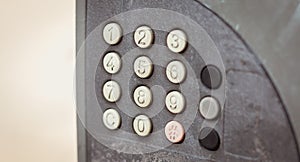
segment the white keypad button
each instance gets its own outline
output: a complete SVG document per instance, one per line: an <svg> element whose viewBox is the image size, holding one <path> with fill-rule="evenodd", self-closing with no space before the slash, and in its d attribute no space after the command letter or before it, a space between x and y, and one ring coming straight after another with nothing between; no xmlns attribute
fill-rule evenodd
<svg viewBox="0 0 300 162"><path fill-rule="evenodd" d="M176 121L170 121L170 123L169 121L165 127L165 134L168 140L173 143L178 143L182 141L184 139L185 133L183 126L178 122Z"/></svg>
<svg viewBox="0 0 300 162"><path fill-rule="evenodd" d="M134 39L137 46L141 48L146 48L150 47L153 41L154 37L153 32L151 28L147 26L143 26L139 27L135 32L134 35Z"/></svg>
<svg viewBox="0 0 300 162"><path fill-rule="evenodd" d="M165 103L168 110L172 113L177 114L182 112L185 106L185 100L184 96L179 92L177 91L173 91L171 92L166 96Z"/></svg>
<svg viewBox="0 0 300 162"><path fill-rule="evenodd" d="M179 61L174 61L170 62L167 66L166 71L167 78L168 78L170 82L177 84L178 83L182 83L184 80L186 76L186 69L184 65L184 64Z"/></svg>
<svg viewBox="0 0 300 162"><path fill-rule="evenodd" d="M121 123L121 118L119 114L116 110L112 109L110 109L106 110L103 114L103 122L106 127L111 130L115 130L115 129L119 128L119 127Z"/></svg>
<svg viewBox="0 0 300 162"><path fill-rule="evenodd" d="M152 74L153 70L153 66L152 62L149 58L145 56L140 56L142 57L139 57L135 60L134 65L134 70L135 74L141 78L147 78Z"/></svg>
<svg viewBox="0 0 300 162"><path fill-rule="evenodd" d="M150 89L148 87L144 86L139 86L141 87L136 88L134 92L134 100L136 104L140 107L144 108L149 106L151 104L152 100L152 93Z"/></svg>
<svg viewBox="0 0 300 162"><path fill-rule="evenodd" d="M187 45L187 37L185 33L183 31L179 30L174 30L170 32L167 37L167 45L169 49L173 52L178 53L182 52L186 47Z"/></svg>
<svg viewBox="0 0 300 162"><path fill-rule="evenodd" d="M103 95L107 101L111 102L115 102L118 101L121 95L121 89L118 83L114 81L109 81L105 83L103 87Z"/></svg>
<svg viewBox="0 0 300 162"><path fill-rule="evenodd" d="M133 127L135 132L140 136L145 136L149 135L152 129L152 124L151 120L146 116L144 115L140 115L136 117L133 122Z"/></svg>
<svg viewBox="0 0 300 162"><path fill-rule="evenodd" d="M211 97L206 97L204 98L200 101L199 110L202 116L206 119L210 120L214 119L218 116L220 111L220 107L218 102L215 98Z"/></svg>
<svg viewBox="0 0 300 162"><path fill-rule="evenodd" d="M122 29L120 25L116 23L110 23L106 25L103 30L103 37L106 43L110 44L108 45L113 45L118 44L122 37Z"/></svg>
<svg viewBox="0 0 300 162"><path fill-rule="evenodd" d="M121 60L119 55L115 52L110 52L106 54L103 59L103 64L104 68L108 73L113 74L117 73L120 70L121 66Z"/></svg>

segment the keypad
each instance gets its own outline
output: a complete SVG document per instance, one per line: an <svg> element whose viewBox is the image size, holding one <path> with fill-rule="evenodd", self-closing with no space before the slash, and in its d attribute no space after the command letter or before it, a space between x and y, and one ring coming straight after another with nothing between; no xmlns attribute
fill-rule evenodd
<svg viewBox="0 0 300 162"><path fill-rule="evenodd" d="M131 95L132 101L137 108L142 112L148 109L155 100L155 91L152 92L151 85L147 85L147 80L151 80L152 78L165 77L168 83L175 86L179 86L188 81L187 77L190 75L187 66L188 64L179 59L169 59L162 72L157 76L153 76L156 69L150 56L143 53L143 50L146 50L153 45L156 32L148 26L141 25L134 31L132 40L141 53L130 62L126 61L122 62L122 55L116 51L110 51L104 54L102 62L102 66L105 71L113 76L122 72L122 64L126 64L131 66L132 72L137 78L131 81L139 80L140 85L133 87L129 87L129 91L122 93L122 88L118 82L114 80L107 80L102 87L102 94L107 103L118 103L118 101L123 95ZM162 104L170 115L174 116L182 114L190 108L186 106L189 101L185 96L187 92L182 92L178 89L173 89L165 93L164 99L165 103ZM185 50L188 45L188 37L182 29L174 29L168 33L165 41L165 45L170 52L174 55L181 56L185 56ZM221 108L217 98L210 96L206 96L201 98L197 104L199 112L204 121L213 121L217 119L221 112ZM165 121L164 129L164 133L167 141L174 144L178 144L184 141L186 131L184 127L184 120L174 120ZM152 120L151 116L149 117L146 112L143 114L135 114L132 120L132 129L135 134L140 137L146 138L151 135L153 128L157 126ZM220 85L222 81L222 77L220 72L216 66L208 65L201 70L199 79L206 88L211 89L217 89ZM212 128L207 127L199 130L199 141L200 145L209 150L217 150L220 144L220 140L218 132ZM122 41L122 27L118 23L112 22L106 25L103 29L103 38L106 43L110 45L115 45ZM109 108L103 112L103 124L110 130L116 130L121 128L122 115L120 115L117 108ZM158 57L164 57L163 55L158 53ZM133 107L126 107L127 110Z"/></svg>

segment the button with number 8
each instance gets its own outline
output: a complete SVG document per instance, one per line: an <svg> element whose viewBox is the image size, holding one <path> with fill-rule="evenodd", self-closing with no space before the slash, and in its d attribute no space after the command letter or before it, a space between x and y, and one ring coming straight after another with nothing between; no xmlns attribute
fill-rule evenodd
<svg viewBox="0 0 300 162"><path fill-rule="evenodd" d="M150 89L148 87L144 86L138 86L140 87L136 88L133 95L135 103L140 107L144 108L149 106L151 104L152 100L152 93Z"/></svg>
<svg viewBox="0 0 300 162"><path fill-rule="evenodd" d="M110 45L114 45L120 42L120 41L122 37L122 29L120 25L116 23L110 23L106 25L103 30L103 37L106 43L108 43Z"/></svg>
<svg viewBox="0 0 300 162"><path fill-rule="evenodd" d="M182 112L185 106L185 100L184 96L179 92L177 91L173 91L171 92L166 96L165 103L168 110L172 113L177 114Z"/></svg>
<svg viewBox="0 0 300 162"><path fill-rule="evenodd" d="M141 27L137 28L134 34L134 39L137 46L141 48L147 48L152 44L154 37L153 32L151 28L147 26L139 26Z"/></svg>
<svg viewBox="0 0 300 162"><path fill-rule="evenodd" d="M121 89L118 83L114 81L109 81L105 83L103 87L103 95L106 100L110 102L114 102L118 101L121 95Z"/></svg>
<svg viewBox="0 0 300 162"><path fill-rule="evenodd" d="M184 80L186 76L186 69L183 63L179 61L173 61L171 62L167 65L166 72L167 77L169 81L176 84L178 83L182 83Z"/></svg>
<svg viewBox="0 0 300 162"><path fill-rule="evenodd" d="M167 45L169 49L173 52L178 53L182 52L186 47L187 45L187 37L185 33L183 31L179 30L174 30L170 32L167 37Z"/></svg>
<svg viewBox="0 0 300 162"><path fill-rule="evenodd" d="M116 52L110 52L106 54L103 59L103 66L106 71L111 74L115 74L116 73L120 70L121 66L121 60L119 56Z"/></svg>
<svg viewBox="0 0 300 162"><path fill-rule="evenodd" d="M145 56L140 56L142 57L138 57L135 61L134 64L134 68L135 74L141 78L147 78L152 74L153 68L152 62L149 58Z"/></svg>

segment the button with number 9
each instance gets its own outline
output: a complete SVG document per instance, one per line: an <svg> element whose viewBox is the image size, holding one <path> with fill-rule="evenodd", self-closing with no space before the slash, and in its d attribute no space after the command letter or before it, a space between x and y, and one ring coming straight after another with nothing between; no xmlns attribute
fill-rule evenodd
<svg viewBox="0 0 300 162"><path fill-rule="evenodd" d="M173 91L169 93L168 93L167 97L166 95L165 103L168 110L172 113L177 114L182 112L185 106L185 100L184 96L179 92L177 91Z"/></svg>
<svg viewBox="0 0 300 162"><path fill-rule="evenodd" d="M167 37L167 45L169 49L173 52L178 53L182 52L186 47L187 45L187 37L185 33L183 31L179 30L174 30L170 32Z"/></svg>
<svg viewBox="0 0 300 162"><path fill-rule="evenodd" d="M148 107L151 104L152 100L152 93L150 89L148 87L144 86L139 86L139 87L135 89L133 97L134 97L134 100L137 105L142 108Z"/></svg>

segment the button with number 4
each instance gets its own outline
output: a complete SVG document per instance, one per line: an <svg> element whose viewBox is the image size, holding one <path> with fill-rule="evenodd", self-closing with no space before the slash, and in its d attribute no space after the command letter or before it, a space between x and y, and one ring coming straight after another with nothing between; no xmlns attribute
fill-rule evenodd
<svg viewBox="0 0 300 162"><path fill-rule="evenodd" d="M134 68L135 74L141 78L147 78L152 74L153 68L152 62L149 58L145 56L140 56L142 57L138 57L135 61L134 64Z"/></svg>
<svg viewBox="0 0 300 162"><path fill-rule="evenodd" d="M144 108L149 106L151 104L152 100L152 93L150 89L148 87L144 86L139 86L141 87L136 88L134 92L134 97L133 95L135 103L140 107Z"/></svg>
<svg viewBox="0 0 300 162"><path fill-rule="evenodd" d="M136 117L135 118L133 122L133 127L135 132L140 136L145 136L149 135L152 129L152 124L150 119L145 115L140 115Z"/></svg>
<svg viewBox="0 0 300 162"><path fill-rule="evenodd" d="M178 53L182 52L186 47L187 45L187 37L185 33L183 31L179 30L174 30L170 32L167 37L167 45L169 49L173 52Z"/></svg>
<svg viewBox="0 0 300 162"><path fill-rule="evenodd" d="M103 37L106 43L108 43L110 45L114 45L120 42L120 41L122 37L122 29L120 25L116 23L110 23L106 25L103 30Z"/></svg>
<svg viewBox="0 0 300 162"><path fill-rule="evenodd" d="M118 83L114 81L109 81L105 83L103 87L103 95L106 100L110 102L114 102L118 101L121 95L121 89Z"/></svg>
<svg viewBox="0 0 300 162"><path fill-rule="evenodd" d="M147 26L139 26L141 27L137 28L134 34L134 39L137 46L141 48L147 48L152 44L154 37L153 32L151 28Z"/></svg>
<svg viewBox="0 0 300 162"><path fill-rule="evenodd" d="M183 63L179 61L173 61L171 62L167 65L166 72L167 77L169 81L176 84L178 83L182 83L184 80L186 76L186 69Z"/></svg>
<svg viewBox="0 0 300 162"><path fill-rule="evenodd" d="M171 92L166 96L165 103L168 110L172 113L177 114L182 112L185 106L185 100L184 96L179 92L177 91L173 91Z"/></svg>
<svg viewBox="0 0 300 162"><path fill-rule="evenodd" d="M103 59L103 64L104 68L108 73L113 74L117 73L120 70L121 66L121 60L119 56L116 52L110 52L106 54Z"/></svg>

